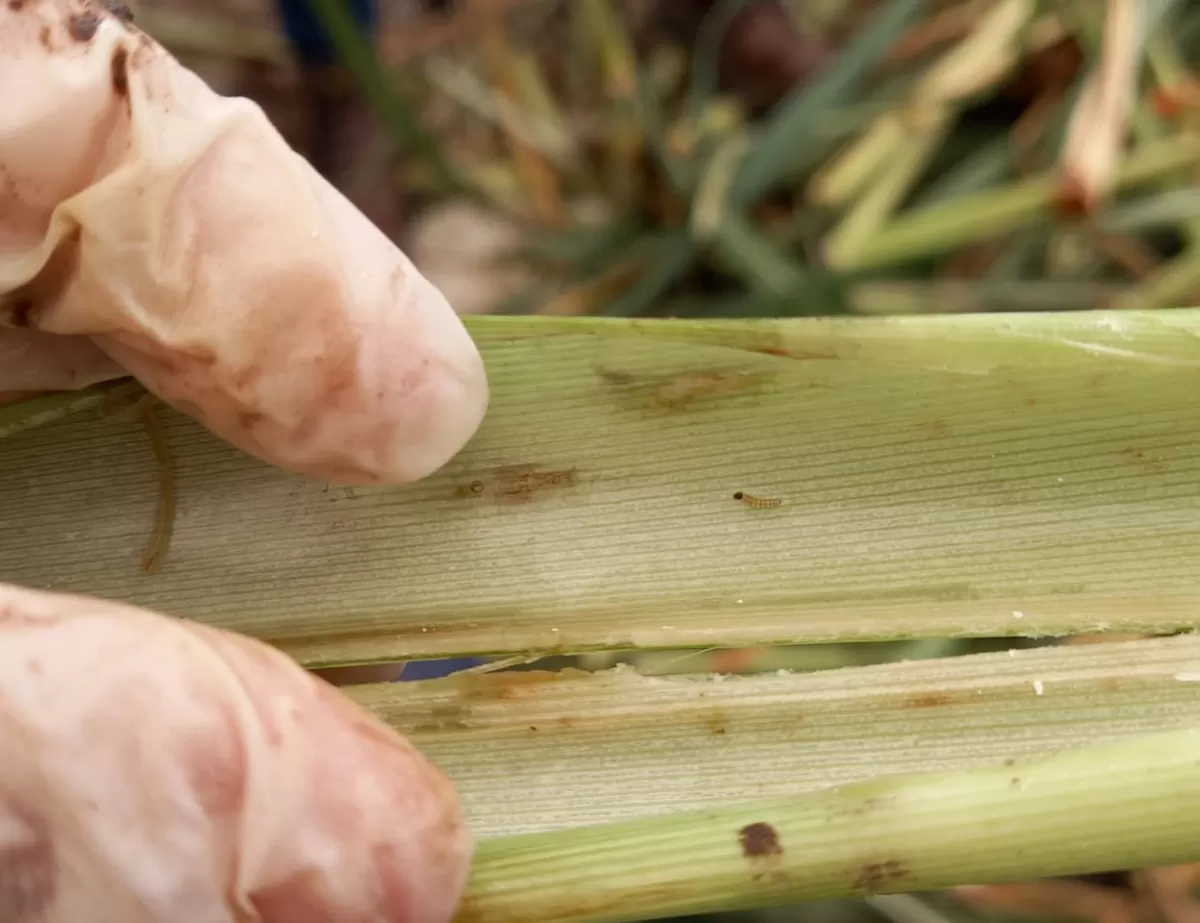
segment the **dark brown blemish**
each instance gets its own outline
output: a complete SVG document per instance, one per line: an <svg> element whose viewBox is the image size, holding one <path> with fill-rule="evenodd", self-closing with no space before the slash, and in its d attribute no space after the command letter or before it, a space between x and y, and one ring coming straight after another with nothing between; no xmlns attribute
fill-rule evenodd
<svg viewBox="0 0 1200 923"><path fill-rule="evenodd" d="M114 93L121 98L127 98L129 90L128 77L128 51L123 47L118 47L114 52L111 62L111 83Z"/></svg>
<svg viewBox="0 0 1200 923"><path fill-rule="evenodd" d="M765 822L754 822L740 829L738 835L743 855L752 860L759 860L782 856L783 850L777 832L773 826Z"/></svg>
<svg viewBox="0 0 1200 923"><path fill-rule="evenodd" d="M906 706L913 708L928 708L943 707L954 703L954 697L950 694L942 692L931 692L917 695L911 697L906 700Z"/></svg>
<svg viewBox="0 0 1200 923"><path fill-rule="evenodd" d="M26 836L14 844L0 849L0 919L8 923L33 923L44 918L56 899L57 893L58 862L54 845L47 825L42 819L8 804L0 808L0 815L9 814Z"/></svg>
<svg viewBox="0 0 1200 923"><path fill-rule="evenodd" d="M596 366L595 371L603 380L612 385L629 385L635 382L635 377L629 373L617 370L612 370Z"/></svg>
<svg viewBox="0 0 1200 923"><path fill-rule="evenodd" d="M18 12L22 10L24 6L24 0L9 0L8 6L9 11Z"/></svg>
<svg viewBox="0 0 1200 923"><path fill-rule="evenodd" d="M51 43L51 31L49 26L43 25L39 32L39 42L42 48L48 51L52 50Z"/></svg>
<svg viewBox="0 0 1200 923"><path fill-rule="evenodd" d="M882 862L867 863L858 868L858 873L852 884L852 890L858 893L867 894L876 894L883 890L893 883L909 876L910 872L903 863L897 860L887 860Z"/></svg>
<svg viewBox="0 0 1200 923"><path fill-rule="evenodd" d="M763 346L761 347L751 347L750 351L766 355L803 361L835 360L839 358L835 352L802 350L791 350L778 346Z"/></svg>
<svg viewBox="0 0 1200 923"><path fill-rule="evenodd" d="M88 42L94 37L100 26L102 19L100 15L92 12L86 12L70 16L68 20L68 32L72 39L79 42Z"/></svg>

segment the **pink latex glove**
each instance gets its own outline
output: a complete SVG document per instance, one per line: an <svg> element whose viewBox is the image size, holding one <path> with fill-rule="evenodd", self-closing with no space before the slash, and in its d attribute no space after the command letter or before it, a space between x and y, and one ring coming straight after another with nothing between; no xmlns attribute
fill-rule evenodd
<svg viewBox="0 0 1200 923"><path fill-rule="evenodd" d="M123 605L0 585L0 921L12 923L447 923L464 887L472 847L454 790L446 779L400 736L274 649L250 639Z"/></svg>
<svg viewBox="0 0 1200 923"><path fill-rule="evenodd" d="M406 483L438 469L474 435L487 407L487 385L479 353L447 302L394 246L284 142L254 104L217 96L128 21L119 5L85 0L7 0L0 11L0 311L0 394L71 389L132 373L159 396L247 452L296 472L348 483ZM403 739L281 654L255 641L112 603L0 586L0 922L15 923L446 923L462 893L472 848L453 787Z"/></svg>
<svg viewBox="0 0 1200 923"><path fill-rule="evenodd" d="M390 241L285 142L254 103L219 96L134 25L120 5L92 0L7 0L0 10L0 300L0 354L0 393L72 389L131 372L156 395L251 454L291 470L343 483L405 483L427 476L455 455L477 430L487 406L487 384L480 355L449 303Z"/></svg>

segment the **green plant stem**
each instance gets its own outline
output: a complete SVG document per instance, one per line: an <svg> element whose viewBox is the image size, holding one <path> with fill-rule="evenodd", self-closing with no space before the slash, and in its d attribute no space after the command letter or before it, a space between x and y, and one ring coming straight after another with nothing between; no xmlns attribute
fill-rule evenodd
<svg viewBox="0 0 1200 923"><path fill-rule="evenodd" d="M816 143L823 120L829 112L854 100L860 87L897 37L927 6L926 0L891 0L813 84L801 87L779 104L752 150L745 158L731 188L731 201L740 208L752 204L788 177L795 175L818 158L826 145Z"/></svg>
<svg viewBox="0 0 1200 923"><path fill-rule="evenodd" d="M128 379L119 379L74 392L50 394L24 400L14 404L0 407L0 439L48 424L83 411L98 408L109 402L137 394L143 390L141 385Z"/></svg>
<svg viewBox="0 0 1200 923"><path fill-rule="evenodd" d="M864 270L925 258L966 245L997 237L1006 233L1053 220L1052 206L1059 191L1060 179L1056 172L1051 172L1001 189L968 195L900 217L882 230L863 247L841 262L831 258L830 265L841 270ZM1143 148L1133 153L1118 172L1117 188L1126 188L1150 181L1200 161L1200 137L1181 135Z"/></svg>
<svg viewBox="0 0 1200 923"><path fill-rule="evenodd" d="M982 769L886 778L795 797L627 822L485 841L479 849L469 891L454 923L622 923L700 911L744 910L824 898L935 889L960 885L1180 863L1200 859L1200 730L1185 730L1074 750L1032 760L1013 759Z"/></svg>
<svg viewBox="0 0 1200 923"><path fill-rule="evenodd" d="M721 218L715 234L714 244L723 263L740 277L752 292L774 296L780 296L797 292L805 282L806 274L799 264L765 240L745 218L735 212L727 211Z"/></svg>
<svg viewBox="0 0 1200 923"><path fill-rule="evenodd" d="M427 164L448 192L479 200L479 193L451 167L442 154L436 139L424 130L415 114L414 107L399 97L397 89L371 45L358 29L344 4L336 0L306 0L321 23L344 66L353 74L365 96L370 102L398 144L408 144Z"/></svg>

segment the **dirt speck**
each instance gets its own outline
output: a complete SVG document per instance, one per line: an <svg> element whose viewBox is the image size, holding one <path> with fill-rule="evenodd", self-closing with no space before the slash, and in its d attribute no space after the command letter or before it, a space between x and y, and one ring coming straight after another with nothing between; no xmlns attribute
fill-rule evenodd
<svg viewBox="0 0 1200 923"><path fill-rule="evenodd" d="M91 12L85 12L73 15L67 20L68 32L72 39L79 42L88 42L94 37L100 26L102 19L98 14Z"/></svg>
<svg viewBox="0 0 1200 923"><path fill-rule="evenodd" d="M909 697L906 701L907 706L913 708L930 708L943 707L954 703L954 696L943 692L929 692Z"/></svg>
<svg viewBox="0 0 1200 923"><path fill-rule="evenodd" d="M783 849L776 830L771 824L764 822L754 822L740 829L738 835L743 855L752 860L758 860L781 856Z"/></svg>
<svg viewBox="0 0 1200 923"><path fill-rule="evenodd" d="M123 47L118 47L114 52L111 62L111 84L114 92L118 97L127 98L129 90L128 79L128 51Z"/></svg>
<svg viewBox="0 0 1200 923"><path fill-rule="evenodd" d="M883 891L890 885L909 876L910 872L903 863L898 860L884 860L886 861L866 863L859 867L855 878L852 884L852 890L857 893L864 894L874 894Z"/></svg>
<svg viewBox="0 0 1200 923"><path fill-rule="evenodd" d="M1143 450L1135 447L1129 447L1120 451L1120 455L1126 460L1140 468L1145 474L1160 474L1166 469L1162 461L1150 455Z"/></svg>

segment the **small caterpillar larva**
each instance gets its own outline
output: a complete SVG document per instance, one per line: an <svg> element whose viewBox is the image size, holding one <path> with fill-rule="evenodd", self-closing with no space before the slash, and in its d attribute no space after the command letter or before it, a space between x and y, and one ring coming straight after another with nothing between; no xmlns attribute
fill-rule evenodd
<svg viewBox="0 0 1200 923"><path fill-rule="evenodd" d="M733 494L733 498L752 508L759 509L767 509L780 507L782 504L782 500L778 498L761 498L742 491L739 491Z"/></svg>

